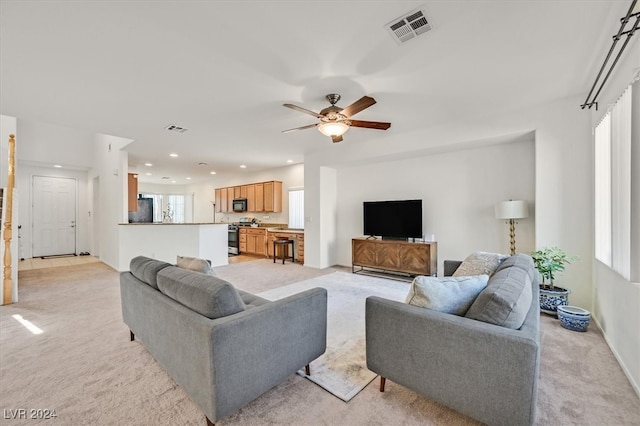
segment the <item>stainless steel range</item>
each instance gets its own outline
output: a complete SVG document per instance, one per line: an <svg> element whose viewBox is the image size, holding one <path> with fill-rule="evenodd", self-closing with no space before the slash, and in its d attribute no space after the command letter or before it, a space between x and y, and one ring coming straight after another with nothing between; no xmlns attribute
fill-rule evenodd
<svg viewBox="0 0 640 426"><path fill-rule="evenodd" d="M238 225L230 224L228 226L228 253L231 255L239 255L239 229Z"/></svg>

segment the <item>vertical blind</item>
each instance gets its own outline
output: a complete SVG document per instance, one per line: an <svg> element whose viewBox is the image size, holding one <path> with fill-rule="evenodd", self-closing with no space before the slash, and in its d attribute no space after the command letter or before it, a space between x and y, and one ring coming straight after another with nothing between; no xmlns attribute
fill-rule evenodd
<svg viewBox="0 0 640 426"><path fill-rule="evenodd" d="M289 222L288 224L289 228L297 228L301 229L304 228L304 190L289 190Z"/></svg>
<svg viewBox="0 0 640 426"><path fill-rule="evenodd" d="M637 190L634 186L640 183L631 181L632 167L632 127L633 123L632 106L632 85L630 85L595 129L595 186L594 190L595 214L595 257L623 276L626 280L631 280L632 237L631 233L632 225L632 190ZM636 225L640 225L640 218L635 218Z"/></svg>

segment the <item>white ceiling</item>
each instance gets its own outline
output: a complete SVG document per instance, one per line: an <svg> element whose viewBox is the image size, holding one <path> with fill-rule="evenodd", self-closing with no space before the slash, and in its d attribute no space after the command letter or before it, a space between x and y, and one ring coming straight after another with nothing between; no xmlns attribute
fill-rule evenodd
<svg viewBox="0 0 640 426"><path fill-rule="evenodd" d="M143 181L158 182L161 176L169 176L179 184L210 178L209 172L238 173L240 163L253 171L304 161L305 152L333 149L332 141L314 129L284 134L282 130L314 123L315 118L280 106L287 102L317 111L329 105L324 98L327 93L340 93L342 108L366 94L379 102L357 115L356 119L392 122L389 131L351 128L341 143L366 145L369 140L388 137L398 144L407 135L447 122L463 123L466 117L500 113L569 96L586 96L631 0L368 1L1 1L0 112L5 115L134 139L128 147L130 165L143 171L145 162L153 163L153 177L140 176ZM422 5L433 29L418 38L397 46L383 25ZM180 135L163 129L171 123L190 130ZM171 151L180 155L170 159Z"/></svg>

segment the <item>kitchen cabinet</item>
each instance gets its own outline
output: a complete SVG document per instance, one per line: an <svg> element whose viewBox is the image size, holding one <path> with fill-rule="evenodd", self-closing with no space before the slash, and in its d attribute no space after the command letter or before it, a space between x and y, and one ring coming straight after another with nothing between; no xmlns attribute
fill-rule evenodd
<svg viewBox="0 0 640 426"><path fill-rule="evenodd" d="M251 212L255 212L256 211L255 206L256 203L255 198L255 184L249 184L251 185L247 185L247 192L246 190L247 196L246 195L247 201L247 211Z"/></svg>
<svg viewBox="0 0 640 426"><path fill-rule="evenodd" d="M138 210L138 204L137 200L138 196L138 183L137 174L129 173L128 176L128 212L134 212Z"/></svg>
<svg viewBox="0 0 640 426"><path fill-rule="evenodd" d="M224 188L217 188L214 192L216 207L216 212L226 213L233 212L233 198L247 198L247 212L272 212L277 213L282 212L282 181L268 181Z"/></svg>
<svg viewBox="0 0 640 426"><path fill-rule="evenodd" d="M226 188L222 188L218 191L220 191L220 201L216 205L217 212L225 213L229 211L228 206L228 189ZM219 210L218 208L219 205Z"/></svg>
<svg viewBox="0 0 640 426"><path fill-rule="evenodd" d="M241 253L261 255L266 255L266 247L267 233L265 229L255 228L241 227L239 231L240 235L240 241L239 248Z"/></svg>
<svg viewBox="0 0 640 426"><path fill-rule="evenodd" d="M276 181L272 181L270 182L264 182L264 212L282 212L282 182Z"/></svg>
<svg viewBox="0 0 640 426"><path fill-rule="evenodd" d="M214 192L215 212L221 212L221 189L215 189Z"/></svg>
<svg viewBox="0 0 640 426"><path fill-rule="evenodd" d="M295 260L300 263L304 263L304 233L300 232L272 231L267 232L267 255L269 258L273 258L274 252L273 241L277 238L288 238L294 241ZM289 252L290 246L278 247L278 258L281 258L282 254L279 250L287 250L285 257L292 255Z"/></svg>
<svg viewBox="0 0 640 426"><path fill-rule="evenodd" d="M263 212L264 210L264 184L262 183L257 183L259 184L255 184L255 212Z"/></svg>
<svg viewBox="0 0 640 426"><path fill-rule="evenodd" d="M228 189L227 202L227 209L226 211L230 213L233 212L233 206L234 192L234 188L230 187L231 188L226 188Z"/></svg>

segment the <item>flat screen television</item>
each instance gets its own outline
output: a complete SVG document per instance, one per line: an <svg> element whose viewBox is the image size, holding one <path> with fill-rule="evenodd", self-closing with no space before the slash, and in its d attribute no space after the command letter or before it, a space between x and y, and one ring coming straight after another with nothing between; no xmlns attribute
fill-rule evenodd
<svg viewBox="0 0 640 426"><path fill-rule="evenodd" d="M380 236L384 238L393 239L422 238L422 200L400 200L396 201L363 201L364 234L368 236Z"/></svg>

